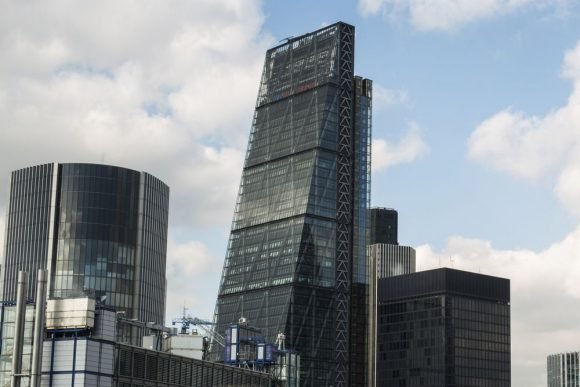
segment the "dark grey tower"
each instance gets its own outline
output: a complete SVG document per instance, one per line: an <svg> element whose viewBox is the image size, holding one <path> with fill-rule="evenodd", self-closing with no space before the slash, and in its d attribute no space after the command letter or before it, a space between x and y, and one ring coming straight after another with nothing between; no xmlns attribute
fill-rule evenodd
<svg viewBox="0 0 580 387"><path fill-rule="evenodd" d="M267 51L218 297L215 316L218 331L222 333L227 325L245 316L273 343L279 331L286 334L286 346L300 352L302 363L301 383L305 386L365 386L366 361L368 274L366 251L367 241L367 212L370 196L371 81L354 76L354 26L338 23L296 38Z"/></svg>
<svg viewBox="0 0 580 387"><path fill-rule="evenodd" d="M398 245L398 214L396 210L387 208L371 208L369 211L370 229L369 252L371 261L375 262L377 271L377 277L382 278L415 272L416 268L416 255L415 250L411 247Z"/></svg>
<svg viewBox="0 0 580 387"><path fill-rule="evenodd" d="M437 269L380 279L378 289L378 318L377 386L383 387L398 386L482 386L511 387L510 334L510 281L506 279L446 268Z"/></svg>
<svg viewBox="0 0 580 387"><path fill-rule="evenodd" d="M162 182L149 174L113 166L89 164L46 164L14 171L11 177L4 258L2 269L2 301L11 301L15 299L17 274L20 269L30 273L28 298L33 300L35 292L36 273L39 268L49 269L49 297L72 297L85 295L102 298L106 296L105 303L125 312L127 316L141 321L163 323L165 314L166 280L165 276L169 188Z"/></svg>
<svg viewBox="0 0 580 387"><path fill-rule="evenodd" d="M398 244L398 214L395 209L385 208L371 208L369 212L370 214L370 237L369 244L373 244L378 243L396 245Z"/></svg>

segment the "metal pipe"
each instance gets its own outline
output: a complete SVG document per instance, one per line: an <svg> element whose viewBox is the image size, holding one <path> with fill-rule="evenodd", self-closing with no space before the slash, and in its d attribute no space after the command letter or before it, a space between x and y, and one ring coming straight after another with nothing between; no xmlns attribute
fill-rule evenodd
<svg viewBox="0 0 580 387"><path fill-rule="evenodd" d="M26 299L28 280L28 273L23 271L19 271L18 276L16 306L15 327L13 351L12 364L11 387L20 387L20 380L22 368L22 357L24 337L24 327L26 307Z"/></svg>
<svg viewBox="0 0 580 387"><path fill-rule="evenodd" d="M36 302L35 318L33 340L32 362L31 371L31 387L40 387L43 345L45 328L46 303L47 293L47 271L40 269L37 276L38 280L35 304Z"/></svg>
<svg viewBox="0 0 580 387"><path fill-rule="evenodd" d="M71 385L75 386L76 363L77 361L77 343L78 337L76 333L75 333L74 337L73 352L72 366ZM99 362L101 361L99 356Z"/></svg>
<svg viewBox="0 0 580 387"><path fill-rule="evenodd" d="M369 287L368 310L368 339L367 354L368 358L367 369L368 386L376 386L376 366L377 342L378 338L377 334L378 302L378 275L377 258L379 253L377 244L374 244L367 247Z"/></svg>
<svg viewBox="0 0 580 387"><path fill-rule="evenodd" d="M55 337L54 332L51 337L51 357L50 362L49 383L49 387L53 387L54 364L55 350L56 340L55 342Z"/></svg>

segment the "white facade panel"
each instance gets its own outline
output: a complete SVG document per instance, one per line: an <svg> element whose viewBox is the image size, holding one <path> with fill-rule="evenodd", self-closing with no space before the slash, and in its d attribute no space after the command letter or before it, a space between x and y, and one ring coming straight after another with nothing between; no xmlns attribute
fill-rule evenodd
<svg viewBox="0 0 580 387"><path fill-rule="evenodd" d="M569 352L568 353L554 354L547 357L547 387L580 387L580 352Z"/></svg>
<svg viewBox="0 0 580 387"><path fill-rule="evenodd" d="M202 360L203 358L203 352L200 350L190 350L178 349L174 349L170 351L171 354L185 357L195 359Z"/></svg>
<svg viewBox="0 0 580 387"><path fill-rule="evenodd" d="M95 328L93 332L93 338L105 340L110 341L116 341L117 327L117 316L115 312L110 310L98 310L95 315Z"/></svg>
<svg viewBox="0 0 580 387"><path fill-rule="evenodd" d="M101 345L101 360L100 373L109 374L113 374L115 365L114 362L115 361L114 354L114 347L115 346L103 343Z"/></svg>
<svg viewBox="0 0 580 387"><path fill-rule="evenodd" d="M375 257L377 268L377 275L379 279L405 274L414 273L416 270L416 252L412 247L379 243L369 246L370 253Z"/></svg>
<svg viewBox="0 0 580 387"><path fill-rule="evenodd" d="M112 386L112 376L114 372L114 344L110 343L97 341L89 338L78 338L75 351L75 339L54 340L45 340L43 348L43 353L41 386L50 386L52 373L52 387L65 386L105 387ZM72 377L74 372L74 385ZM54 351L51 349L54 343Z"/></svg>
<svg viewBox="0 0 580 387"><path fill-rule="evenodd" d="M46 323L47 329L87 328L94 328L95 308L95 300L88 298L72 298L68 299L47 300Z"/></svg>
<svg viewBox="0 0 580 387"><path fill-rule="evenodd" d="M85 370L87 362L86 357L87 353L90 353L90 349L88 347L89 342L86 340L81 340L77 339L76 350L76 355L75 368L78 372L78 370ZM73 348L74 346L74 339L73 341Z"/></svg>

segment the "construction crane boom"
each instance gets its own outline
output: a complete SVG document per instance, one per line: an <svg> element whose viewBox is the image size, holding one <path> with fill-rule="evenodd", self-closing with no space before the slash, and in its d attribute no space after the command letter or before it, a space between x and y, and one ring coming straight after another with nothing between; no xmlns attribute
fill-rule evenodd
<svg viewBox="0 0 580 387"><path fill-rule="evenodd" d="M192 326L196 326L202 329L207 336L223 348L225 345L225 338L221 335L215 331L214 327L215 323L207 319L202 319L197 317L193 317L185 313L186 309L184 307L184 312L182 316L178 318L171 320L173 325L181 324L181 334L187 334L188 329Z"/></svg>

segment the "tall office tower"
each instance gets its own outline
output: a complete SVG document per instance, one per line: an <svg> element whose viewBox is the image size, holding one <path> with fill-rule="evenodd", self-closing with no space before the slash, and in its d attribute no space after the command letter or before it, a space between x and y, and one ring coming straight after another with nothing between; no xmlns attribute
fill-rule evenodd
<svg viewBox="0 0 580 387"><path fill-rule="evenodd" d="M393 245L378 243L369 246L370 252L375 258L377 265L377 274L378 278L383 278L410 273L414 273L416 270L416 252L414 248L407 246Z"/></svg>
<svg viewBox="0 0 580 387"><path fill-rule="evenodd" d="M549 355L547 358L547 387L580 387L580 352L574 352L562 353Z"/></svg>
<svg viewBox="0 0 580 387"><path fill-rule="evenodd" d="M126 313L127 317L149 322L164 323L166 287L165 270L169 188L162 182L149 174L113 166L89 164L54 164L36 166L14 171L11 176L9 205L7 215L4 260L2 267L2 301L15 301L18 270L24 270L30 275L27 299L35 299L36 272L41 268L49 270L49 297L56 298L86 295L101 299L106 304Z"/></svg>
<svg viewBox="0 0 580 387"><path fill-rule="evenodd" d="M397 232L398 228L398 218L397 211L393 209L381 208L372 208L369 210L370 226L370 231L369 252L371 256L371 260L376 263L378 278L382 278L415 272L416 268L416 255L415 250L411 247L399 245Z"/></svg>
<svg viewBox="0 0 580 387"><path fill-rule="evenodd" d="M379 280L378 339L377 366L377 386L483 386L510 387L510 280L446 268L437 269L387 278Z"/></svg>
<svg viewBox="0 0 580 387"><path fill-rule="evenodd" d="M354 26L338 23L296 38L267 51L218 297L215 317L218 332L224 332L227 325L243 316L260 329L267 340L273 342L280 331L286 335L286 347L297 350L301 357L301 385L306 386L352 386L365 384L366 314L368 285L366 256L367 238L367 212L370 194L371 81L354 76Z"/></svg>
<svg viewBox="0 0 580 387"><path fill-rule="evenodd" d="M385 244L398 245L398 214L395 209L387 208L377 208L379 207L369 209L370 233L370 237L369 244L373 244L380 243Z"/></svg>
<svg viewBox="0 0 580 387"><path fill-rule="evenodd" d="M369 211L370 237L368 250L369 258L369 293L368 304L369 336L368 351L370 359L368 373L371 380L370 385L374 385L376 378L376 370L377 326L377 284L379 279L403 274L414 273L416 269L416 254L414 248L407 246L399 246L398 241L398 214L396 210L388 208L371 208Z"/></svg>

